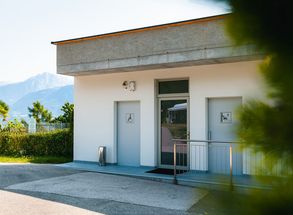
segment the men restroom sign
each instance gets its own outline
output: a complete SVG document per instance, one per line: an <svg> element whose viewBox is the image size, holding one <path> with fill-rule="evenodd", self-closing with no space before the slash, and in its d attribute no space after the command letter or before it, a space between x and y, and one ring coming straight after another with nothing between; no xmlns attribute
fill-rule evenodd
<svg viewBox="0 0 293 215"><path fill-rule="evenodd" d="M126 123L132 124L133 122L134 124L134 113L126 113Z"/></svg>
<svg viewBox="0 0 293 215"><path fill-rule="evenodd" d="M221 123L232 123L232 112L221 112L220 115L221 119L220 120Z"/></svg>

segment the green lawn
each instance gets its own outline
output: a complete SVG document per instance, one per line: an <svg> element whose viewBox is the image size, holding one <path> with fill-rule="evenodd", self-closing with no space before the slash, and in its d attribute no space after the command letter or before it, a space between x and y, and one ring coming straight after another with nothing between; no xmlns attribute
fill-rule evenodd
<svg viewBox="0 0 293 215"><path fill-rule="evenodd" d="M38 163L44 164L45 163L54 164L70 162L72 161L72 158L64 157L43 156L39 156L23 157L17 157L1 156L0 154L0 163Z"/></svg>

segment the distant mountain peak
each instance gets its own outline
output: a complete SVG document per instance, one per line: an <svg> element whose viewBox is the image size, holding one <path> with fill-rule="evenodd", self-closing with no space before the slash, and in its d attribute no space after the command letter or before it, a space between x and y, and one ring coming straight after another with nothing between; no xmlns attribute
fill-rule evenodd
<svg viewBox="0 0 293 215"><path fill-rule="evenodd" d="M41 104L45 106L45 108L52 112L53 116L55 117L61 114L61 108L64 103L67 102L73 103L73 85L66 85L66 86L47 89L42 90L26 94L26 95L21 98L15 103L11 106L10 116L18 118L20 116L24 117L25 115L27 118L28 111L28 107L31 107L33 103L34 102L38 100Z"/></svg>
<svg viewBox="0 0 293 215"><path fill-rule="evenodd" d="M73 78L66 76L56 74L52 73L44 72L45 73L40 73L27 79L24 81L22 82L36 82L40 81L44 83L52 84L52 87L49 88L59 87L62 86L69 85L73 84ZM54 82L56 83L53 83Z"/></svg>
<svg viewBox="0 0 293 215"><path fill-rule="evenodd" d="M38 91L53 88L60 87L73 84L73 79L69 77L55 74L53 73L41 73L31 77L24 81L20 82L3 85L0 86L0 99L4 101L10 105L14 104L18 100L27 94Z"/></svg>

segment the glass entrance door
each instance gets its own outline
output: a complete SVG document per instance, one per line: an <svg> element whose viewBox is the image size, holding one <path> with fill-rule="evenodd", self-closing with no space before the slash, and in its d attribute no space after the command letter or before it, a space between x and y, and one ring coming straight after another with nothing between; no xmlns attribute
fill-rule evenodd
<svg viewBox="0 0 293 215"><path fill-rule="evenodd" d="M173 167L174 157L174 150L173 143L172 139L188 139L188 98L178 99L166 99L168 98L159 100L160 110L160 162L161 166L169 167ZM178 166L187 166L188 158L188 150L186 146L182 145L177 147L177 162L176 162ZM176 142L182 144L186 144L186 142Z"/></svg>

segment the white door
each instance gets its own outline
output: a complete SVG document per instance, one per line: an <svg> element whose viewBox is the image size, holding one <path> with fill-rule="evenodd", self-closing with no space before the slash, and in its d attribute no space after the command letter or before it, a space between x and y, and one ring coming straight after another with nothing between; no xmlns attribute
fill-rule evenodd
<svg viewBox="0 0 293 215"><path fill-rule="evenodd" d="M140 102L118 102L117 107L117 136L118 154L117 152L118 165L133 166L140 166Z"/></svg>
<svg viewBox="0 0 293 215"><path fill-rule="evenodd" d="M241 98L213 98L209 99L208 106L209 133L209 140L230 141L236 141L236 126L238 122L236 116L236 110L242 103ZM225 174L229 174L230 170L230 165L229 148L230 144L224 143L209 143L209 160L209 171L213 173ZM233 174L238 175L242 174L242 153L239 146L236 144L232 144L233 150L233 155L232 159L233 167Z"/></svg>

